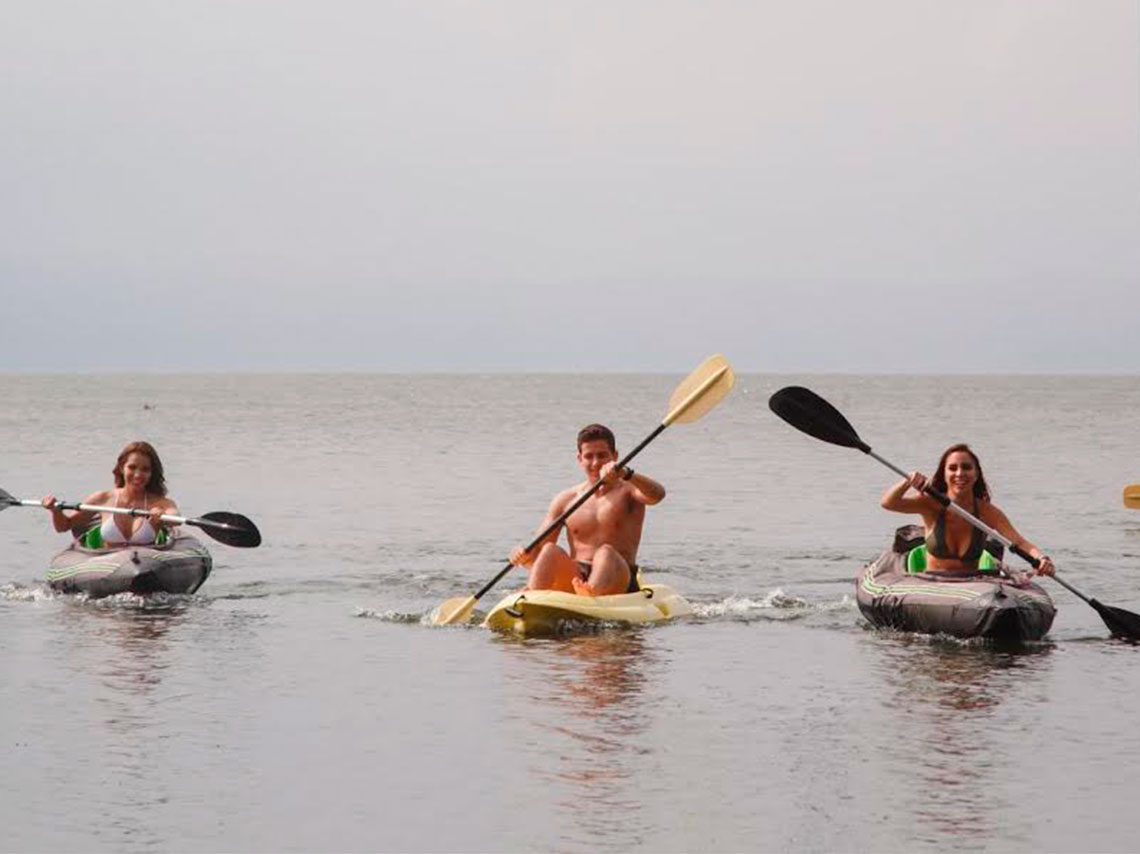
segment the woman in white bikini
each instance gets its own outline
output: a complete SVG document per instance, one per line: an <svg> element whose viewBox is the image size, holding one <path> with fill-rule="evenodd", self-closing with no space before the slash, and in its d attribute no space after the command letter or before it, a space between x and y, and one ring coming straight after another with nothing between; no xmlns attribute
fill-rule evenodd
<svg viewBox="0 0 1140 854"><path fill-rule="evenodd" d="M113 471L115 488L96 492L83 499L84 504L146 510L149 515L143 516L85 511L66 513L57 506L55 495L46 495L40 502L51 514L56 532L70 531L77 537L82 536L100 516L98 541L105 547L113 548L131 545L151 545L160 540L160 534L167 525L160 517L165 514L178 515L177 505L167 495L162 464L155 449L148 442L138 441L127 445L119 455Z"/></svg>

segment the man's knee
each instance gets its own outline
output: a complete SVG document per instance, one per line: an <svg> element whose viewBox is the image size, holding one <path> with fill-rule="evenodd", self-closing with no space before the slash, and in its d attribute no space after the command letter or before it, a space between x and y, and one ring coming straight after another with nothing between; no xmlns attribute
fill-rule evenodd
<svg viewBox="0 0 1140 854"><path fill-rule="evenodd" d="M540 549L538 556L536 560L544 559L549 560L565 553L557 544L553 543L547 542Z"/></svg>
<svg viewBox="0 0 1140 854"><path fill-rule="evenodd" d="M608 564L628 567L627 563L622 555L612 546L607 544L599 547L595 554L593 563L596 565L603 561Z"/></svg>
<svg viewBox="0 0 1140 854"><path fill-rule="evenodd" d="M627 592L631 571L625 558L613 546L603 545L595 553L589 580L590 595L610 594Z"/></svg>

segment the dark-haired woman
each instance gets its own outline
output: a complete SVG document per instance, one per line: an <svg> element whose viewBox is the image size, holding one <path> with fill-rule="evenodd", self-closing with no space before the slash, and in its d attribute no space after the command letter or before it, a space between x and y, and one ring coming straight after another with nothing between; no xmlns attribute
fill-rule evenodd
<svg viewBox="0 0 1140 854"><path fill-rule="evenodd" d="M70 531L80 536L99 520L98 535L94 539L99 546L111 548L133 545L152 545L159 541L166 523L161 520L162 514L178 515L177 505L167 496L163 467L156 451L148 442L139 441L128 444L119 455L113 471L115 488L92 493L81 503L93 505L146 510L148 515L143 516L87 511L65 512L58 507L55 495L46 495L41 504L50 511L56 532Z"/></svg>
<svg viewBox="0 0 1140 854"><path fill-rule="evenodd" d="M966 444L956 444L947 449L940 458L935 476L929 480L920 472L913 472L885 492L881 500L881 507L895 512L921 514L926 536L927 572L957 572L976 570L985 544L986 534L942 505L923 491L927 485L947 495L956 504L1000 533L1039 561L1038 574L1052 575L1054 571L1052 560L1016 530L1005 514L992 502L978 456Z"/></svg>

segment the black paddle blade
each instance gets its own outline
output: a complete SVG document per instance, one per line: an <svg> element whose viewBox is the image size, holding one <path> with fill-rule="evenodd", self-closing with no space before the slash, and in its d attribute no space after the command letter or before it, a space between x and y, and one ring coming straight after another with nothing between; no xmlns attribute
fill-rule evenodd
<svg viewBox="0 0 1140 854"><path fill-rule="evenodd" d="M0 510L6 509L7 507L19 504L19 500L10 495L8 492L0 488Z"/></svg>
<svg viewBox="0 0 1140 854"><path fill-rule="evenodd" d="M1140 615L1116 607L1104 605L1095 599L1090 599L1090 603L1099 614L1106 625L1114 636L1134 640L1140 640Z"/></svg>
<svg viewBox="0 0 1140 854"><path fill-rule="evenodd" d="M200 519L187 519L187 523L199 527L216 540L233 547L250 548L259 546L262 540L260 533L252 521L239 514L222 511L215 511L204 514Z"/></svg>
<svg viewBox="0 0 1140 854"><path fill-rule="evenodd" d="M796 386L787 386L770 396L769 406L776 415L804 433L826 442L846 447L856 448L868 454L872 448L861 440L852 426L842 414L824 399L807 388Z"/></svg>

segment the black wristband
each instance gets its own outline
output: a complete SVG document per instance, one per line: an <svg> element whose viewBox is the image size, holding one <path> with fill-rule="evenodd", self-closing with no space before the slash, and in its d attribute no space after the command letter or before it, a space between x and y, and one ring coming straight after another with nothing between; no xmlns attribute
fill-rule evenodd
<svg viewBox="0 0 1140 854"><path fill-rule="evenodd" d="M635 473L634 469L627 466L621 478L623 480L627 481L631 479Z"/></svg>

